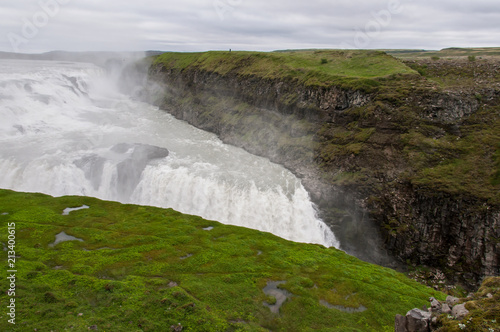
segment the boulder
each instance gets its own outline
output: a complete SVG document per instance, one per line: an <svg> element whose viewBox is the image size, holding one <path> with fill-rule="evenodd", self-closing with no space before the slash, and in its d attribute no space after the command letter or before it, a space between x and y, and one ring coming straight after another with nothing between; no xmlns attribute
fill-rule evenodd
<svg viewBox="0 0 500 332"><path fill-rule="evenodd" d="M454 306L451 313L454 318L460 320L464 318L468 313L469 315L469 311L466 309L464 304L460 304Z"/></svg>
<svg viewBox="0 0 500 332"><path fill-rule="evenodd" d="M430 325L431 313L418 309L411 309L406 315L406 332L426 332L430 331Z"/></svg>

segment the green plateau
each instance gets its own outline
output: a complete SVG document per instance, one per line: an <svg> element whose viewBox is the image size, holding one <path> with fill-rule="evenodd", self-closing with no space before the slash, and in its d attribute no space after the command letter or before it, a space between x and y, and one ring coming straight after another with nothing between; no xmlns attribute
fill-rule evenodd
<svg viewBox="0 0 500 332"><path fill-rule="evenodd" d="M277 79L291 80L309 86L320 86L325 87L334 85L345 88L371 91L380 84L376 79L386 77L419 75L417 72L391 56L381 51L333 50L297 50L295 51L261 52L241 51L236 52L216 51L193 53L165 53L155 58L154 65L162 65L168 68L178 70L195 69L213 72L220 75L235 74L241 77L257 77L270 80Z"/></svg>
<svg viewBox="0 0 500 332"><path fill-rule="evenodd" d="M0 314L0 331L85 331L97 329L101 331L169 331L181 326L183 331L394 331L394 316L427 304L430 295L442 300L446 296L422 285L393 270L366 263L339 250L318 245L291 242L270 234L240 227L226 225L167 209L110 202L87 197L68 196L55 198L47 195L0 190L0 222L2 226L0 240L6 248L8 241L8 224L15 223L16 281L16 325L7 323L6 306L10 298L5 291L0 296L3 308ZM277 290L288 297L279 310L270 311L277 298L262 291L271 282L276 282ZM63 232L75 239L54 244L57 235ZM84 205L90 208L62 214L65 209ZM4 291L9 288L7 279L2 277L1 286Z"/></svg>

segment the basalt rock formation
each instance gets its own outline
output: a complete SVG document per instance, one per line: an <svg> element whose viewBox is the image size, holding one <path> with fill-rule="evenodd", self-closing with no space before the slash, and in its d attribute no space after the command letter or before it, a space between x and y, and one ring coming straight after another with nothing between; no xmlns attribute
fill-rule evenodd
<svg viewBox="0 0 500 332"><path fill-rule="evenodd" d="M317 51L304 53L308 60L318 56L317 67L285 67L286 56L295 57L299 55L226 52L220 52L191 55L167 54L158 57L149 69L148 86L140 95L177 117L203 129L216 133L222 140L283 165L299 176L319 209L322 218L331 226L341 243L341 248L363 259L381 264L388 264L391 254L400 262L437 267L445 272L447 276L468 286L475 286L485 275L499 275L500 260L500 65L493 60L477 62L444 61L440 64L428 61L409 61L404 63L380 52ZM272 60L280 70L267 75L261 68ZM367 67L362 74L340 74L341 69L352 70L352 66ZM330 73L320 65L319 57L324 57L332 66ZM399 73L384 73L383 63L389 68L401 68Z"/></svg>

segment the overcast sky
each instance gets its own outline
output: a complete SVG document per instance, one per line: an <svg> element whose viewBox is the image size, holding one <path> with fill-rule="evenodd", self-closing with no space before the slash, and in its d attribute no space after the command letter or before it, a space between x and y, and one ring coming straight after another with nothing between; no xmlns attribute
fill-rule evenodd
<svg viewBox="0 0 500 332"><path fill-rule="evenodd" d="M437 49L449 47L485 47L500 46L500 0L304 0L143 0L3 0L0 4L0 51L34 53L55 50L82 51L127 51L150 50L176 51L235 50L258 50L267 51L279 49L318 48L392 48Z"/></svg>

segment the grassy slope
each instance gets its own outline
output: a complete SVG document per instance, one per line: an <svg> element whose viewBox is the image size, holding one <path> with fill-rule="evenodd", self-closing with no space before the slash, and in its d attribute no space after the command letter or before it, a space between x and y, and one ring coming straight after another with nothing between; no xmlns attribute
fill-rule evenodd
<svg viewBox="0 0 500 332"><path fill-rule="evenodd" d="M226 225L166 209L122 204L84 197L52 197L40 194L31 194L0 190L0 222L2 226L0 242L7 243L7 223L16 222L17 286L16 293L17 323L15 327L7 323L6 313L0 314L0 331L64 331L87 331L89 326L96 325L100 331L167 331L171 325L183 324L184 331L304 331L311 330L334 331L393 331L394 315L425 304L429 296L443 296L391 270L365 263L340 251L315 245L293 243L267 233ZM262 288L271 280L286 281L283 287L293 294L277 314L272 314L263 302L273 302L273 298L264 294ZM346 313L320 305L320 299L331 304L357 308L362 305L369 309L361 313ZM84 240L64 242L50 248L56 234L63 232ZM60 215L66 207L76 207L87 204L91 209L75 211L66 216ZM2 291L0 303L8 304L8 296ZM2 278L1 289L7 289L6 279Z"/></svg>

